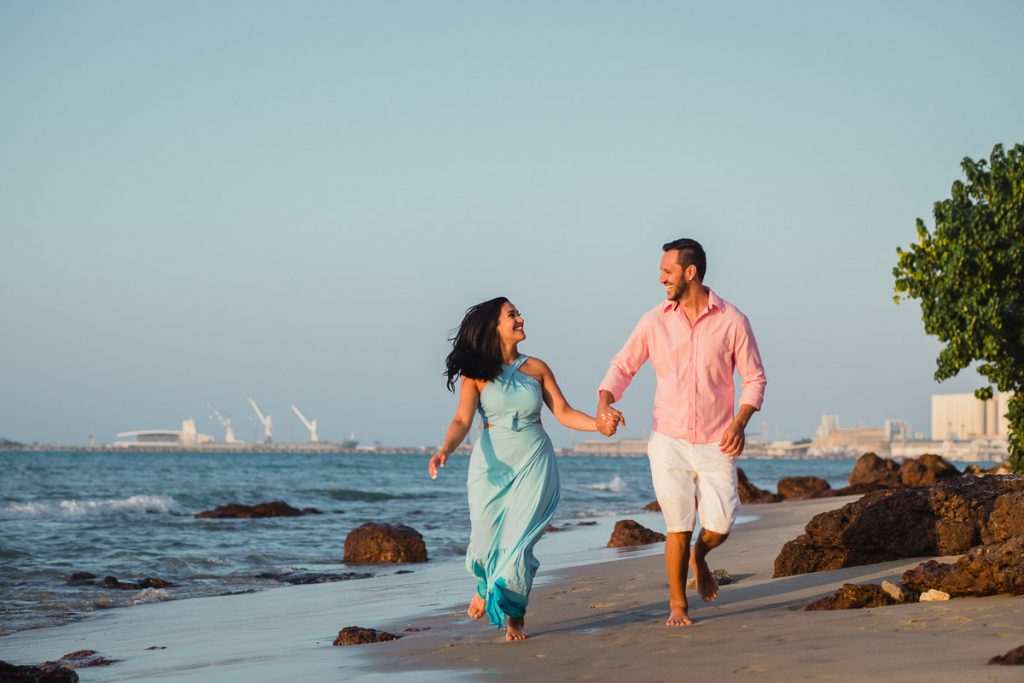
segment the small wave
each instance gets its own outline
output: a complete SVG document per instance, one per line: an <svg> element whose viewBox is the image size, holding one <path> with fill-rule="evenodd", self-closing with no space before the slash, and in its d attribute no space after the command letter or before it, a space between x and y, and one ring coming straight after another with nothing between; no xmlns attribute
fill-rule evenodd
<svg viewBox="0 0 1024 683"><path fill-rule="evenodd" d="M169 601L174 599L172 595L164 589L146 588L133 595L131 601L133 605L137 605L155 602Z"/></svg>
<svg viewBox="0 0 1024 683"><path fill-rule="evenodd" d="M335 500L344 501L358 501L369 502L390 500L408 496L402 496L381 492L350 489L331 488L317 491L315 492L324 494Z"/></svg>
<svg viewBox="0 0 1024 683"><path fill-rule="evenodd" d="M75 518L112 515L137 514L181 514L181 507L175 499L166 495L137 495L122 499L90 500L64 500L54 503L45 502L9 503L0 511L0 517L11 518L51 518L56 517Z"/></svg>
<svg viewBox="0 0 1024 683"><path fill-rule="evenodd" d="M628 485L626 483L619 475L615 475L611 481L606 483L584 484L580 487L592 490L615 492L621 492L627 489Z"/></svg>

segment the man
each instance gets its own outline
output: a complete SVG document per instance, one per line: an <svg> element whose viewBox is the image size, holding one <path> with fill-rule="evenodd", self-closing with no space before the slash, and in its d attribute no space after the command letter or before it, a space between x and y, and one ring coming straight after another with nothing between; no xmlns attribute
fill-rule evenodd
<svg viewBox="0 0 1024 683"><path fill-rule="evenodd" d="M703 285L707 256L698 241L681 239L664 244L659 281L666 289L667 299L645 314L613 361L599 388L598 421L600 431L607 436L614 434L624 415L611 405L618 401L640 367L649 359L657 377L652 433L648 448L653 485L667 525L665 558L670 590L670 613L667 626L691 625L685 591L688 566L693 568L699 595L708 602L717 599L718 585L706 562L707 553L722 544L730 533L739 503L735 462L745 447L744 430L752 414L762 406L766 381L759 352L748 321L740 311ZM743 379L739 411L734 413L734 371ZM697 513L702 529L691 554L690 543Z"/></svg>

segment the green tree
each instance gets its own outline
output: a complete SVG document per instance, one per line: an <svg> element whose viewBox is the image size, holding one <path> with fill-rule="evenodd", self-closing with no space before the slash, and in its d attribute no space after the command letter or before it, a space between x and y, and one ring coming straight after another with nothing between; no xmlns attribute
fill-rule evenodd
<svg viewBox="0 0 1024 683"><path fill-rule="evenodd" d="M989 160L964 158L961 165L966 179L953 182L950 198L934 203L934 230L930 233L921 219L917 219L918 241L906 250L897 248L898 264L893 270L897 304L903 296L920 301L925 331L946 344L937 357L936 381L944 381L978 361L977 371L999 390L1014 392L1008 403L1010 465L1014 472L1024 472L1024 145L1018 144L1008 151L996 144ZM976 390L978 399L992 399L992 385Z"/></svg>

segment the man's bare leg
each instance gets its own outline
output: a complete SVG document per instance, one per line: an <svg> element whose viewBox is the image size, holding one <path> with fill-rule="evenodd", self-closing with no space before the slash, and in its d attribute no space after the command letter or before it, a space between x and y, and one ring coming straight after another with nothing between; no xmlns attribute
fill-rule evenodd
<svg viewBox="0 0 1024 683"><path fill-rule="evenodd" d="M666 626L686 626L693 623L688 614L688 604L685 593L686 579L690 553L690 543L693 532L669 532L666 537L665 548L665 561L670 591L670 613Z"/></svg>
<svg viewBox="0 0 1024 683"><path fill-rule="evenodd" d="M728 534L722 534L702 529L694 546L690 559L690 563L695 575L697 591L705 601L712 602L718 598L718 584L709 567L706 560L707 553L722 544L728 538Z"/></svg>
<svg viewBox="0 0 1024 683"><path fill-rule="evenodd" d="M483 598L482 598L477 594L475 594L472 599L467 610L467 615L474 619L479 619L483 617L486 611L486 604Z"/></svg>
<svg viewBox="0 0 1024 683"><path fill-rule="evenodd" d="M508 616L506 624L506 641L514 641L526 639L528 636L524 630L525 620L523 617L514 617Z"/></svg>

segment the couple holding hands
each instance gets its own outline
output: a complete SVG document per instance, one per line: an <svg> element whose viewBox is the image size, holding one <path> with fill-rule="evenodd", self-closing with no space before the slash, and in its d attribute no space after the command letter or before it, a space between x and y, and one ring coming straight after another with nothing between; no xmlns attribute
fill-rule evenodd
<svg viewBox="0 0 1024 683"><path fill-rule="evenodd" d="M559 499L559 482L553 446L539 419L544 404L565 427L612 436L626 419L614 406L644 363L650 361L657 377L652 430L648 453L654 489L666 523L665 561L670 591L668 626L691 625L685 591L688 569L693 569L700 597L714 601L719 589L706 561L707 553L727 540L739 506L736 463L745 446L744 428L762 404L766 381L760 356L747 317L704 285L706 254L698 241L683 238L663 245L659 281L666 289L666 299L645 314L614 358L600 386L596 418L574 409L564 397L547 363L519 352L518 345L526 338L522 316L512 303L501 297L470 307L452 341L454 347L445 362L448 389L459 383L459 404L442 445L427 466L432 479L469 432L476 411L485 426L469 461L468 486L471 532L465 563L478 584L467 613L477 619L487 616L492 626L505 626L507 641L525 639L524 618L533 578L539 565L532 551L553 515ZM737 412L733 376L738 373L743 383ZM698 517L702 529L691 551L691 538Z"/></svg>

